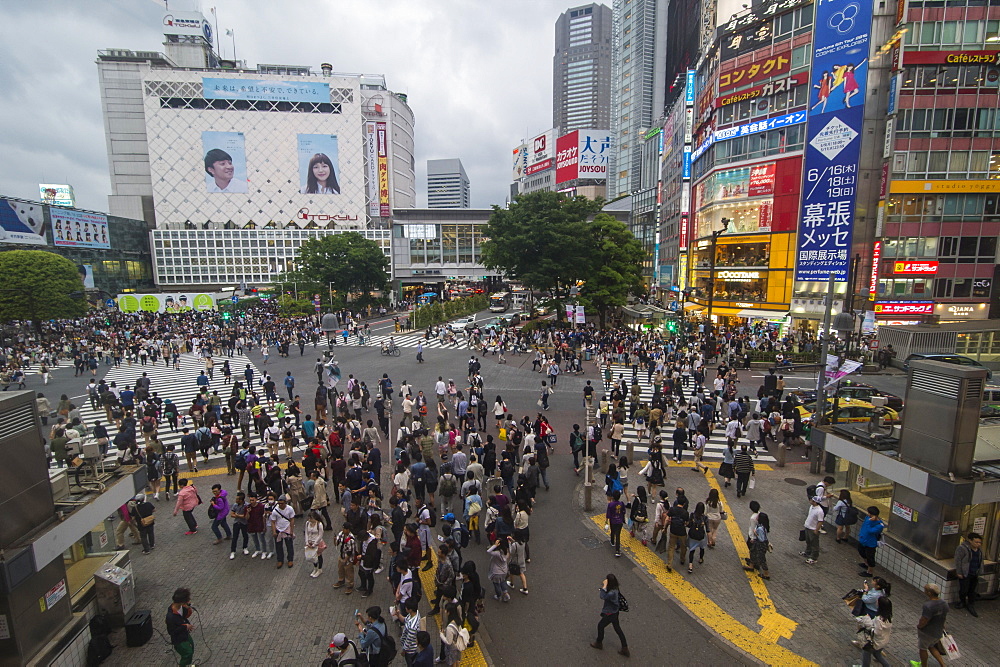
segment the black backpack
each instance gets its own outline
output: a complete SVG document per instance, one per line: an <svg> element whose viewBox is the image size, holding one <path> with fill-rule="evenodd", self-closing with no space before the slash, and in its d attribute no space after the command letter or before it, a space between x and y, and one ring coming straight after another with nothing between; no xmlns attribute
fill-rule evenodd
<svg viewBox="0 0 1000 667"><path fill-rule="evenodd" d="M860 514L858 509L852 505L848 505L844 513L843 522L844 525L854 525L858 522Z"/></svg>
<svg viewBox="0 0 1000 667"><path fill-rule="evenodd" d="M593 439L595 442L599 442L603 439L603 435L601 427L599 423L595 423L593 427Z"/></svg>
<svg viewBox="0 0 1000 667"><path fill-rule="evenodd" d="M456 522L453 532L453 537L455 532L459 532L458 543L462 549L468 547L470 538L470 531L460 522Z"/></svg>
<svg viewBox="0 0 1000 667"><path fill-rule="evenodd" d="M423 596L423 588L419 573L419 568L410 568L411 578L412 583L411 586L411 599L419 603Z"/></svg>
<svg viewBox="0 0 1000 667"><path fill-rule="evenodd" d="M369 664L373 667L388 667L399 653L395 639L387 632L385 635L372 625L371 628L380 638L380 652L375 656L369 657Z"/></svg>
<svg viewBox="0 0 1000 667"><path fill-rule="evenodd" d="M627 614L630 610L628 601L626 597L622 593L619 588L619 611Z"/></svg>
<svg viewBox="0 0 1000 667"><path fill-rule="evenodd" d="M815 497L818 486L817 484L806 485L806 491L807 499L810 500Z"/></svg>
<svg viewBox="0 0 1000 667"><path fill-rule="evenodd" d="M380 563L382 555L377 539L371 538L366 544L362 557L362 561L365 568L371 570L376 569Z"/></svg>

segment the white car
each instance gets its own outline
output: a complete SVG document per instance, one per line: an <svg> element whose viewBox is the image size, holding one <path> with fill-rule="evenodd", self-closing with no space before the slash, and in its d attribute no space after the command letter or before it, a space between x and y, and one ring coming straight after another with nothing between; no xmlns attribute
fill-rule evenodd
<svg viewBox="0 0 1000 667"><path fill-rule="evenodd" d="M456 333L460 333L465 331L467 327L469 327L475 323L475 316L467 316L469 317L460 318L447 323L448 329Z"/></svg>

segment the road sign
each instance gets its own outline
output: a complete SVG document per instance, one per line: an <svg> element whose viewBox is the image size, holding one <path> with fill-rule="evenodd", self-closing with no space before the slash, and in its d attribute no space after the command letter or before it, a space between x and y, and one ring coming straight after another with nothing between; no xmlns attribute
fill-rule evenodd
<svg viewBox="0 0 1000 667"><path fill-rule="evenodd" d="M116 304L114 300L109 298L105 302L105 306L108 308L114 308Z"/></svg>
<svg viewBox="0 0 1000 667"><path fill-rule="evenodd" d="M237 304L239 300L239 298L238 296L234 294L231 299L231 300L233 304Z"/></svg>

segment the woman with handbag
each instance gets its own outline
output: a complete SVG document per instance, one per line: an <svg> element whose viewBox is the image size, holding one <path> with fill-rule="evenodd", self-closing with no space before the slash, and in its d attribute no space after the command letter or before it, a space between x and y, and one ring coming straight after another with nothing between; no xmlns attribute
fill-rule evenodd
<svg viewBox="0 0 1000 667"><path fill-rule="evenodd" d="M723 508L723 506L718 489L712 488L705 502L705 514L708 521L707 542L708 549L714 549L716 544L716 534L721 522L727 518L727 514Z"/></svg>
<svg viewBox="0 0 1000 667"><path fill-rule="evenodd" d="M862 649L862 667L869 667L873 656L881 665L888 667L891 663L884 657L883 652L891 636L892 630L892 604L888 597L883 596L878 598L877 615L873 618L865 614L855 618L859 628L858 632L864 632L864 638L852 641L853 645Z"/></svg>
<svg viewBox="0 0 1000 667"><path fill-rule="evenodd" d="M305 523L305 539L304 556L307 561L313 564L313 570L309 576L315 578L322 574L323 560L323 553L327 547L323 537L324 526L321 515L315 509L309 512L308 517Z"/></svg>

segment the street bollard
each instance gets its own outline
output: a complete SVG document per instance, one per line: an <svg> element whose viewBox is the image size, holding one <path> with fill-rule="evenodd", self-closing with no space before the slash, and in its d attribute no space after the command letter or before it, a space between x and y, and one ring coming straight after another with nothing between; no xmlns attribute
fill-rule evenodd
<svg viewBox="0 0 1000 667"><path fill-rule="evenodd" d="M585 510L589 512L592 511L592 493L593 485L590 481L586 481L584 485L584 506Z"/></svg>
<svg viewBox="0 0 1000 667"><path fill-rule="evenodd" d="M777 459L777 467L781 468L785 467L786 461L786 453L787 449L783 442L778 446Z"/></svg>
<svg viewBox="0 0 1000 667"><path fill-rule="evenodd" d="M607 470L609 466L610 462L610 452L606 449L601 449L601 470Z"/></svg>
<svg viewBox="0 0 1000 667"><path fill-rule="evenodd" d="M635 443L630 440L627 443L627 449L626 454L628 462L630 466L633 464L634 448Z"/></svg>

